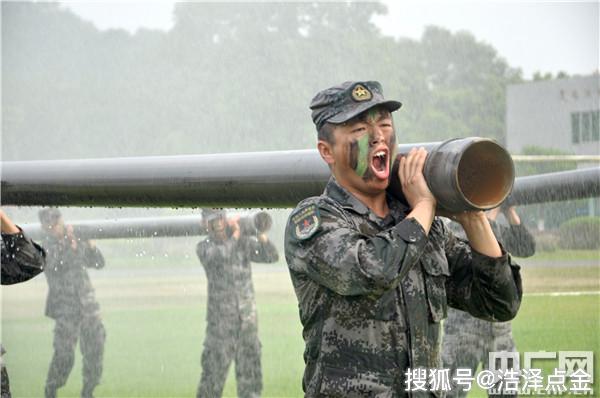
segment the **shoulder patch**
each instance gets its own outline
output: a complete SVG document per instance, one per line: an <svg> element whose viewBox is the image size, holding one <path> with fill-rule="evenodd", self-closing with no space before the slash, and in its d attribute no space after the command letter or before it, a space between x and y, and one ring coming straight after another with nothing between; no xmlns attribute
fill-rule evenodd
<svg viewBox="0 0 600 398"><path fill-rule="evenodd" d="M318 206L312 204L300 209L296 214L292 215L291 219L294 237L300 240L304 240L310 238L318 229L321 224L321 221Z"/></svg>

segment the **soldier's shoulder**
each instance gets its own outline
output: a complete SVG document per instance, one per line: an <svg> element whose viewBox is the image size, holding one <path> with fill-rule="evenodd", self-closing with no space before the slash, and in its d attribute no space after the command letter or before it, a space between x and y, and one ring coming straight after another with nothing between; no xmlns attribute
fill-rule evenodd
<svg viewBox="0 0 600 398"><path fill-rule="evenodd" d="M343 210L335 201L324 195L319 196L310 197L301 201L291 213L288 219L287 230L288 235L299 240L304 240L309 238L317 232L322 224L324 219L331 222L331 219L340 218Z"/></svg>
<svg viewBox="0 0 600 398"><path fill-rule="evenodd" d="M197 249L202 249L207 248L210 244L210 239L211 238L207 237L198 242L196 246Z"/></svg>
<svg viewBox="0 0 600 398"><path fill-rule="evenodd" d="M304 212L308 209L316 208L322 213L324 210L327 214L343 212L343 209L340 204L333 199L324 195L307 198L298 203L298 204L290 214L290 219L295 215Z"/></svg>
<svg viewBox="0 0 600 398"><path fill-rule="evenodd" d="M301 201L290 214L285 234L298 240L304 240L310 238L317 231L321 224L321 214L320 197L308 197Z"/></svg>

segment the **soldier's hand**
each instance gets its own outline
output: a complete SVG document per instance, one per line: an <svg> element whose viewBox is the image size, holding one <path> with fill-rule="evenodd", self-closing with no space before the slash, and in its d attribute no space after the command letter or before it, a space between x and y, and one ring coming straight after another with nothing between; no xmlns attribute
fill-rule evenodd
<svg viewBox="0 0 600 398"><path fill-rule="evenodd" d="M77 240L74 234L73 227L71 224L65 226L66 230L66 235L70 242L71 248L75 250L76 248L77 250Z"/></svg>
<svg viewBox="0 0 600 398"><path fill-rule="evenodd" d="M488 220L484 212L479 210L458 212L451 212L441 209L436 211L436 215L439 216L446 217L464 226L476 221L483 219Z"/></svg>
<svg viewBox="0 0 600 398"><path fill-rule="evenodd" d="M10 219L4 212L1 208L0 211L0 219L1 229L2 233L15 234L20 232L17 226Z"/></svg>
<svg viewBox="0 0 600 398"><path fill-rule="evenodd" d="M227 223L230 228L232 232L232 237L237 240L239 239L241 234L241 230L239 225L239 221L240 217L239 215L232 217L227 220Z"/></svg>
<svg viewBox="0 0 600 398"><path fill-rule="evenodd" d="M521 223L520 217L516 211L516 207L514 206L509 206L507 207L503 207L502 210L504 215L511 225L520 225Z"/></svg>
<svg viewBox="0 0 600 398"><path fill-rule="evenodd" d="M427 155L427 151L421 146L419 149L413 148L407 155L400 158L400 165L398 171L398 175L402 188L403 193L409 204L414 209L420 203L424 202L435 207L436 201L428 187L423 174L423 169Z"/></svg>
<svg viewBox="0 0 600 398"><path fill-rule="evenodd" d="M501 210L501 207L496 207L496 208L489 210L486 213L487 218L490 220L495 221Z"/></svg>

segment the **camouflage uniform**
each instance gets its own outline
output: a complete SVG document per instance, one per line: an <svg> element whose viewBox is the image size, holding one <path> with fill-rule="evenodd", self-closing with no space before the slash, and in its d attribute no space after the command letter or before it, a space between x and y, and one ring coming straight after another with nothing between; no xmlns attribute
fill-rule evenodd
<svg viewBox="0 0 600 398"><path fill-rule="evenodd" d="M98 269L104 267L104 259L98 248L92 248L88 241L78 241L76 250L72 248L69 238L60 239L47 234L44 244L48 254L45 272L49 288L46 305L46 315L55 320L54 339L54 353L49 368L46 384L46 397L56 396L56 390L65 384L74 364L75 347L80 337L80 347L83 357L83 380L82 397L92 396L95 387L99 384L101 376L105 338L105 330L100 317L100 309L86 267Z"/></svg>
<svg viewBox="0 0 600 398"><path fill-rule="evenodd" d="M303 388L307 397L323 396L348 397L402 397L420 394L405 392L405 373L408 368L440 368L440 322L446 315L448 305L465 310L476 316L493 321L505 321L514 317L519 307L522 292L519 268L504 251L500 258L491 258L473 251L467 243L456 238L439 219L435 219L427 236L417 220L405 216L410 210L393 197L387 197L390 212L384 219L380 218L331 178L323 195L303 200L290 216L285 235L285 253L299 305L306 349L304 355L306 366L303 381ZM425 392L424 396L440 394Z"/></svg>
<svg viewBox="0 0 600 398"><path fill-rule="evenodd" d="M45 264L45 258L46 254L43 248L30 239L22 233L12 234L1 233L1 248L0 252L1 258L1 285L9 285L19 283L30 279L42 272ZM2 360L1 367L1 387L0 398L7 398L11 397L8 373ZM6 352L0 344L0 356Z"/></svg>
<svg viewBox="0 0 600 398"><path fill-rule="evenodd" d="M22 233L12 234L1 233L1 285L9 285L27 281L42 272L44 268L46 254L43 248Z"/></svg>
<svg viewBox="0 0 600 398"><path fill-rule="evenodd" d="M208 281L207 325L203 351L201 360L202 366L202 375L197 391L197 397L221 397L230 363L235 358L237 389L239 397L258 397L262 390L262 378L260 356L261 346L258 336L257 316L250 262L272 263L278 261L278 254L274 245L269 241L262 243L254 236L243 235L237 240L231 237L221 241L209 237L197 244L197 255L205 270Z"/></svg>
<svg viewBox="0 0 600 398"><path fill-rule="evenodd" d="M489 352L507 351L512 352L517 350L512 336L511 323L507 322L493 323L475 318L463 311L450 309L444 325L444 334L442 352L443 367L450 369L450 374L454 375L457 369L471 369L473 375L481 362L483 369L488 369ZM515 225L505 226L493 221L490 221L495 236L511 254L520 257L528 257L533 255L535 251L535 239L523 225ZM467 392L463 391L461 386L454 385L448 397L467 397ZM488 395L493 396L510 396L507 392L502 393L493 389Z"/></svg>

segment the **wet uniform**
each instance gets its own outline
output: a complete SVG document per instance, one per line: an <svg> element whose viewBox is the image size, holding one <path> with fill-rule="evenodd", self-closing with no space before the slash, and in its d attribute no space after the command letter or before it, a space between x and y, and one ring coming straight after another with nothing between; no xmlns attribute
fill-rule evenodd
<svg viewBox="0 0 600 398"><path fill-rule="evenodd" d="M44 243L48 255L45 273L49 287L46 305L46 315L55 320L54 337L54 352L49 368L46 384L46 397L56 397L56 390L65 384L74 364L76 342L80 338L80 347L83 357L83 380L82 397L91 396L94 389L99 383L101 378L105 337L105 329L101 321L99 304L96 300L94 290L86 268L102 268L105 263L101 252L96 248L92 248L87 241L78 241L76 249L72 249L70 239L59 239L51 235L46 235Z"/></svg>
<svg viewBox="0 0 600 398"><path fill-rule="evenodd" d="M506 321L514 317L519 307L522 292L519 268L504 251L500 258L491 258L475 252L466 242L455 237L439 219L435 219L427 236L419 223L406 215L410 210L394 198L386 197L391 212L384 218L379 217L331 178L323 195L303 200L289 217L285 237L285 254L298 302L306 347L304 357L306 365L303 381L305 396L384 397L428 396L440 393L406 393L404 375L408 368L439 368L441 364L440 353L440 321L446 317L447 305L467 311L475 316L492 321Z"/></svg>
<svg viewBox="0 0 600 398"><path fill-rule="evenodd" d="M207 325L203 351L201 360L202 366L202 373L197 392L197 397L221 397L231 360L235 359L237 390L239 398L260 396L262 389L262 379L260 355L261 347L258 335L257 314L250 262L272 263L278 261L278 254L274 245L269 241L262 243L255 236L241 235L240 239L228 238L219 241L209 237L197 244L197 255L205 270L208 281Z"/></svg>
<svg viewBox="0 0 600 398"><path fill-rule="evenodd" d="M1 247L0 251L1 259L1 285L9 285L27 281L42 272L44 268L46 254L43 248L22 233L13 234L1 233ZM1 364L1 389L0 398L11 398L8 374L3 362ZM4 347L0 346L1 356L5 353Z"/></svg>
<svg viewBox="0 0 600 398"><path fill-rule="evenodd" d="M463 311L450 309L448 313L448 318L444 324L444 333L442 353L443 367L450 369L450 374L454 375L457 369L471 369L473 376L480 363L484 369L488 369L489 357L490 352L506 351L511 352L517 351L512 335L511 322L494 323L478 319ZM531 257L535 252L535 240L528 230L522 225L515 225L505 226L494 221L490 221L494 234L506 250L517 257ZM462 391L462 387L454 385L452 391L446 395L450 397L466 397L468 392ZM497 391L489 396L502 396L501 392Z"/></svg>

